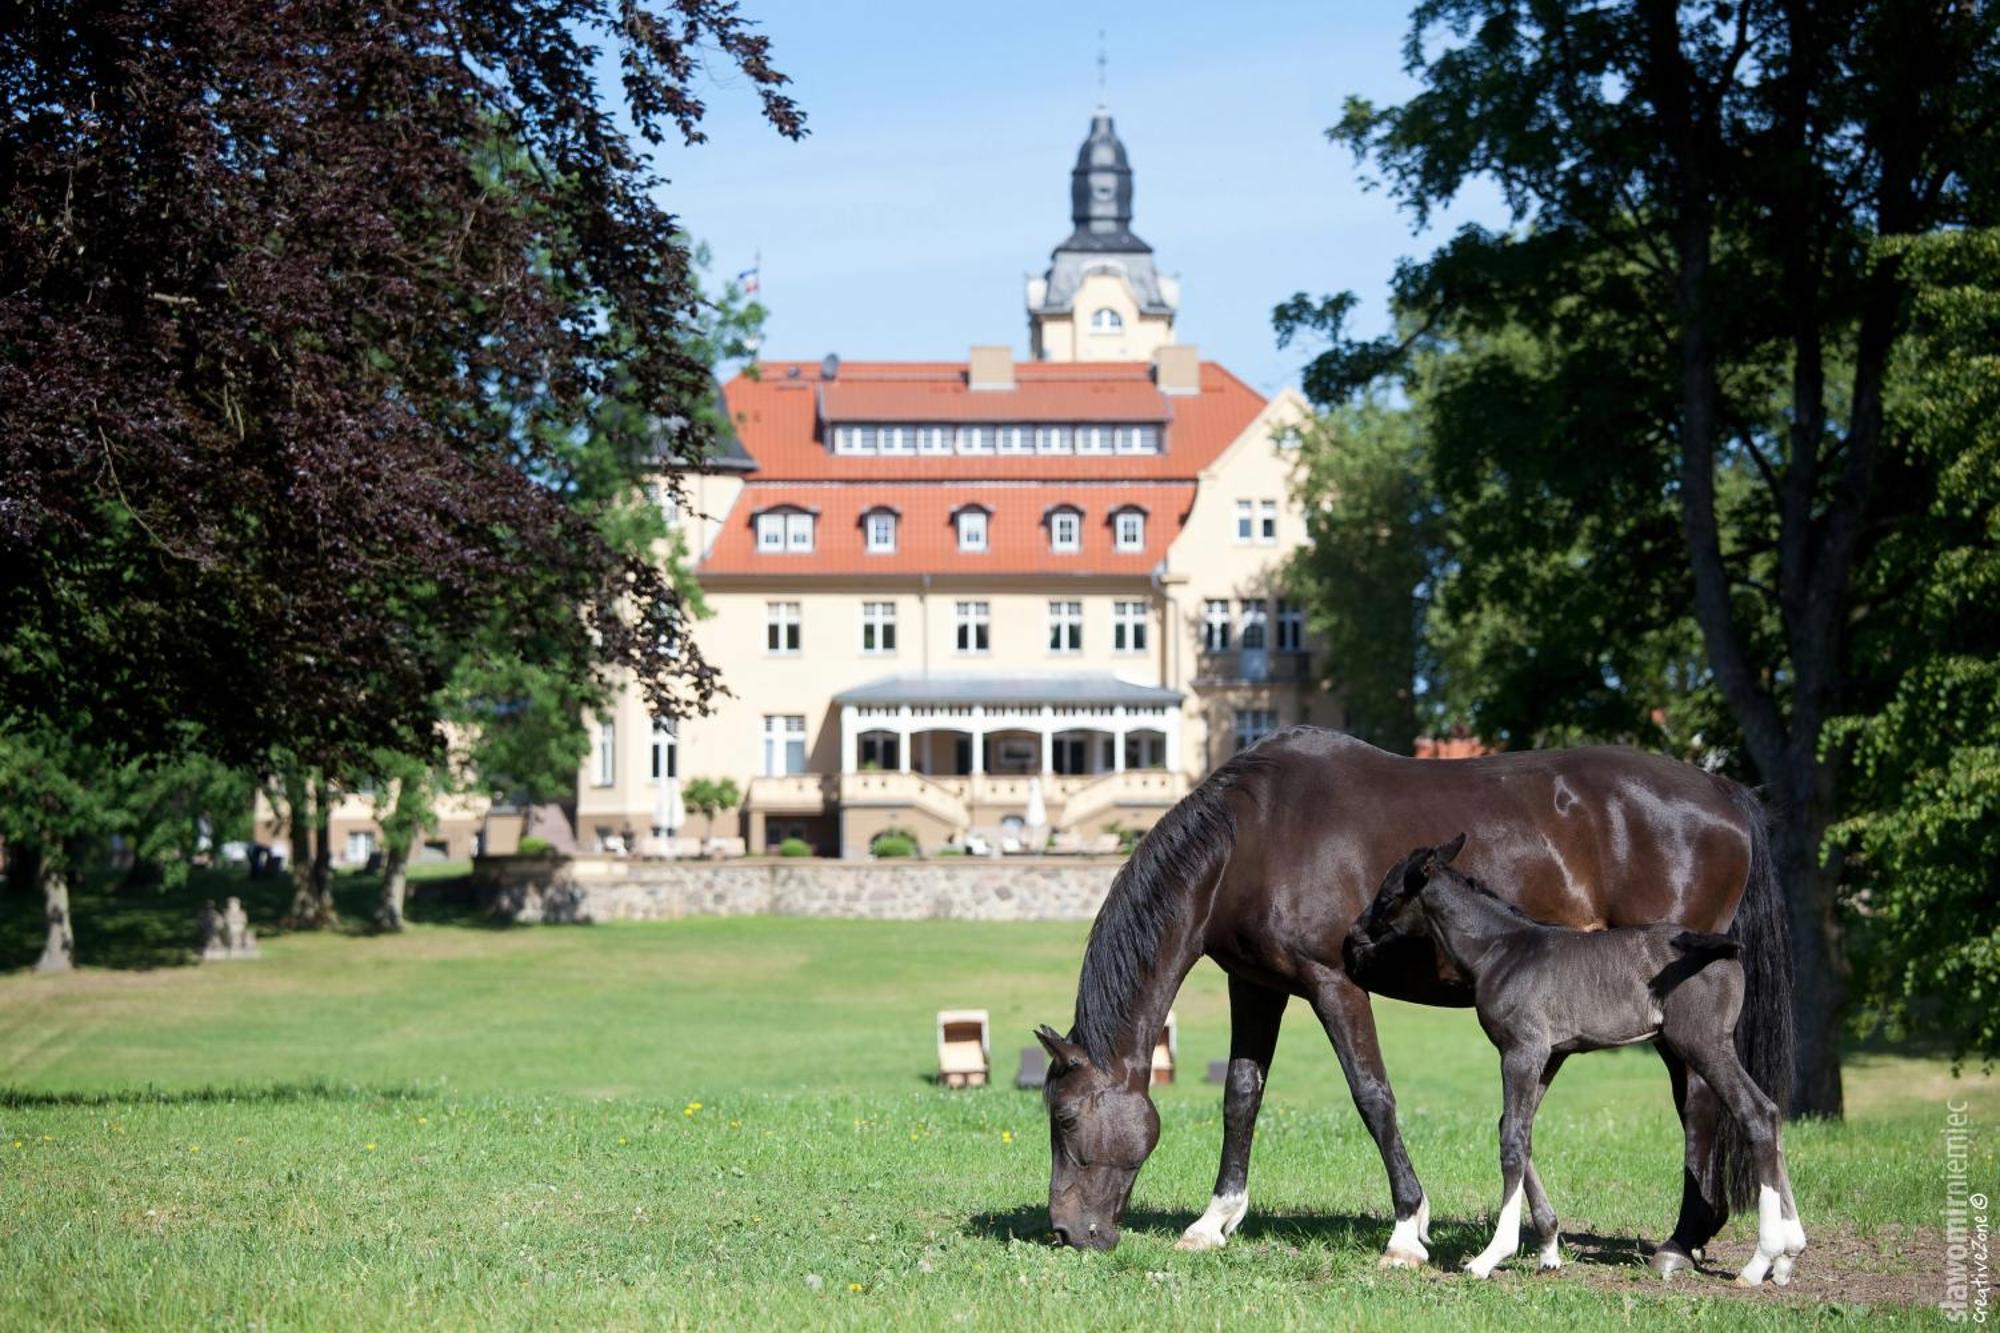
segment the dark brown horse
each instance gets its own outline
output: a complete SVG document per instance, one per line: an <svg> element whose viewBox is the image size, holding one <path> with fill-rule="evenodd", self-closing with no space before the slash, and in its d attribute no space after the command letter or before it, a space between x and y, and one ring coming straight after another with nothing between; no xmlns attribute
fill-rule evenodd
<svg viewBox="0 0 2000 1333"><path fill-rule="evenodd" d="M1300 727L1274 736L1222 765L1157 823L1116 878L1087 943L1071 1033L1037 1032L1052 1057L1045 1095L1052 1125L1051 1223L1059 1240L1081 1247L1112 1248L1139 1169L1157 1142L1160 1122L1148 1096L1151 1050L1185 974L1205 954L1228 973L1232 1023L1221 1164L1209 1209L1180 1239L1184 1249L1221 1247L1247 1212L1247 1171L1255 1120L1285 1005L1294 994L1309 1002L1333 1044L1356 1104L1387 1166L1395 1221L1384 1262L1421 1264L1429 1207L1401 1140L1367 992L1434 1005L1468 1006L1472 991L1431 940L1419 936L1349 957L1342 946L1387 871L1413 846L1435 844L1463 830L1470 834L1464 869L1497 886L1535 920L1584 929L1664 923L1731 935L1741 943L1748 990L1737 1038L1754 1079L1781 1107L1788 1098L1791 1059L1790 962L1763 818L1754 796L1740 785L1672 760L1615 747L1520 753L1447 763L1396 758L1336 732ZM1747 1147L1720 1118L1715 1093L1669 1052L1662 1051L1687 1137L1680 1221L1653 1261L1663 1273L1684 1265L1754 1193Z"/></svg>

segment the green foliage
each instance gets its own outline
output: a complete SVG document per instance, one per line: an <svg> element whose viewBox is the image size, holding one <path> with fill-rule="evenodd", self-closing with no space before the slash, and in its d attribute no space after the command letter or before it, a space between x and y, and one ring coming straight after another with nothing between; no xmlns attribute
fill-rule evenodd
<svg viewBox="0 0 2000 1333"><path fill-rule="evenodd" d="M1877 707L1838 718L1827 743L1850 754L1852 810L1829 840L1845 850L1854 921L1857 994L1865 1021L1880 1021L1897 1037L1920 1033L1943 1037L1956 1055L2000 1060L2000 899L1991 891L2000 862L2000 588L2000 293L2000 229L1931 237L1897 247L1917 291L1890 409L1897 467L1926 493L1923 521L1898 529L1863 576L1880 610L1856 629L1857 668L1880 678L1886 687Z"/></svg>
<svg viewBox="0 0 2000 1333"><path fill-rule="evenodd" d="M776 851L780 857L791 858L803 858L815 856L815 851L811 844L798 837L787 837L780 842Z"/></svg>
<svg viewBox="0 0 2000 1333"><path fill-rule="evenodd" d="M874 838L870 844L870 853L878 859L898 859L915 857L918 853L918 846L915 840L907 834L894 831L885 831Z"/></svg>
<svg viewBox="0 0 2000 1333"><path fill-rule="evenodd" d="M741 803L742 794L734 778L697 777L688 781L683 788L682 797L686 808L705 817L710 835L713 835L714 820L722 811L734 809Z"/></svg>
<svg viewBox="0 0 2000 1333"><path fill-rule="evenodd" d="M531 835L521 838L518 845L518 854L524 856L547 856L553 851L552 843L546 837Z"/></svg>

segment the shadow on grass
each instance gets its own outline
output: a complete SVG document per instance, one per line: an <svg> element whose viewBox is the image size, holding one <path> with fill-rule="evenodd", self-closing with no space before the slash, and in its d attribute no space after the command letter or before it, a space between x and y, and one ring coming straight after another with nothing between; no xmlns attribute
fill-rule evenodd
<svg viewBox="0 0 2000 1333"><path fill-rule="evenodd" d="M1337 1250L1379 1251L1387 1242L1392 1226L1386 1217L1351 1213L1300 1213L1261 1215L1253 1211L1234 1235L1237 1242L1324 1245ZM1564 1231L1561 1236L1566 1261L1610 1268L1645 1268L1655 1246L1637 1238ZM1015 1240L1055 1245L1045 1206L1034 1205L972 1214L963 1227L968 1234L1004 1244ZM1491 1229L1483 1223L1433 1223L1429 1266L1453 1272L1485 1247ZM1197 1212L1173 1213L1150 1209L1134 1209L1124 1219L1125 1234L1154 1233L1173 1241L1196 1219ZM1533 1265L1531 1256L1516 1263Z"/></svg>
<svg viewBox="0 0 2000 1333"><path fill-rule="evenodd" d="M436 1093L419 1087L373 1087L316 1080L295 1083L172 1090L150 1087L105 1091L53 1093L0 1087L0 1109L20 1109L138 1105L194 1105L217 1104L267 1105L323 1102L434 1101Z"/></svg>
<svg viewBox="0 0 2000 1333"><path fill-rule="evenodd" d="M96 875L72 895L72 916L79 964L121 970L142 970L189 965L195 961L195 917L204 901L240 897L253 929L265 940L285 933L279 923L291 907L292 885L285 874L252 878L242 868L196 869L179 889L121 887L121 875ZM412 879L405 912L411 923L503 930L508 925L479 910L470 891L469 874ZM0 971L31 966L40 955L46 930L40 896L5 891L0 879ZM370 935L381 888L379 875L336 873L333 893L345 935Z"/></svg>

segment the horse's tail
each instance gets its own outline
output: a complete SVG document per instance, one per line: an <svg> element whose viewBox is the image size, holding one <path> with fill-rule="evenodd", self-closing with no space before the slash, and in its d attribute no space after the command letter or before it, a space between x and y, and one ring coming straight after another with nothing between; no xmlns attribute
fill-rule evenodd
<svg viewBox="0 0 2000 1333"><path fill-rule="evenodd" d="M1761 802L1751 789L1731 782L1731 797L1748 822L1752 857L1747 882L1727 937L1739 943L1745 976L1745 996L1735 1035L1737 1054L1747 1072L1783 1114L1789 1106L1793 1074L1793 972L1786 909L1771 853L1769 823ZM1757 1197L1755 1163L1747 1132L1732 1115L1723 1114L1719 1128L1717 1170L1731 1208L1747 1209Z"/></svg>
<svg viewBox="0 0 2000 1333"><path fill-rule="evenodd" d="M1732 936L1692 931L1682 931L1669 942L1684 955L1699 958L1704 962L1724 958L1734 958L1740 956L1742 949L1741 941Z"/></svg>

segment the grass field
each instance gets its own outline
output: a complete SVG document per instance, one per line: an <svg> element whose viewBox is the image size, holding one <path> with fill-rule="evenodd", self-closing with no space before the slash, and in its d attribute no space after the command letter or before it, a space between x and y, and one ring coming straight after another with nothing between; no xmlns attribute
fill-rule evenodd
<svg viewBox="0 0 2000 1333"><path fill-rule="evenodd" d="M1434 1268L1417 1274L1376 1269L1388 1226L1386 1180L1315 1023L1294 1004L1274 1069L1252 1172L1250 1221L1222 1254L1179 1254L1171 1244L1206 1201L1219 1147L1219 1095L1199 1074L1227 1045L1221 975L1203 964L1181 998L1183 1082L1162 1092L1163 1144L1141 1177L1125 1243L1106 1256L1043 1245L1048 1139L1038 1098L1009 1087L1014 1055L1034 1022L1065 1019L1084 927L731 919L651 925L497 930L466 922L420 925L402 937L284 935L255 963L0 978L0 1327L951 1327L1283 1326L1517 1328L1546 1321L1720 1327L1875 1319L1931 1323L1940 1283L1938 1146L1947 1098L1969 1099L1978 1126L2000 1123L2000 1089L1923 1061L1864 1054L1850 1066L1850 1120L1790 1128L1787 1151L1812 1244L1791 1291L1740 1295L1725 1280L1750 1247L1740 1221L1716 1247L1717 1271L1660 1284L1643 1269L1637 1241L1662 1235L1678 1203L1679 1134L1656 1058L1641 1050L1571 1061L1539 1119L1535 1153L1570 1241L1564 1272L1538 1277L1524 1258L1486 1285L1444 1271L1483 1246L1497 1201L1497 1063L1467 1013L1379 1006L1410 1151L1435 1203ZM931 1087L933 1010L962 1003L991 1009L1000 1087L955 1094ZM145 937L153 962L170 961L187 921L145 926L148 907L84 902L80 941L114 953ZM25 906L8 903L0 935L18 958ZM1980 1132L1974 1175L1991 1185L1996 1136Z"/></svg>

